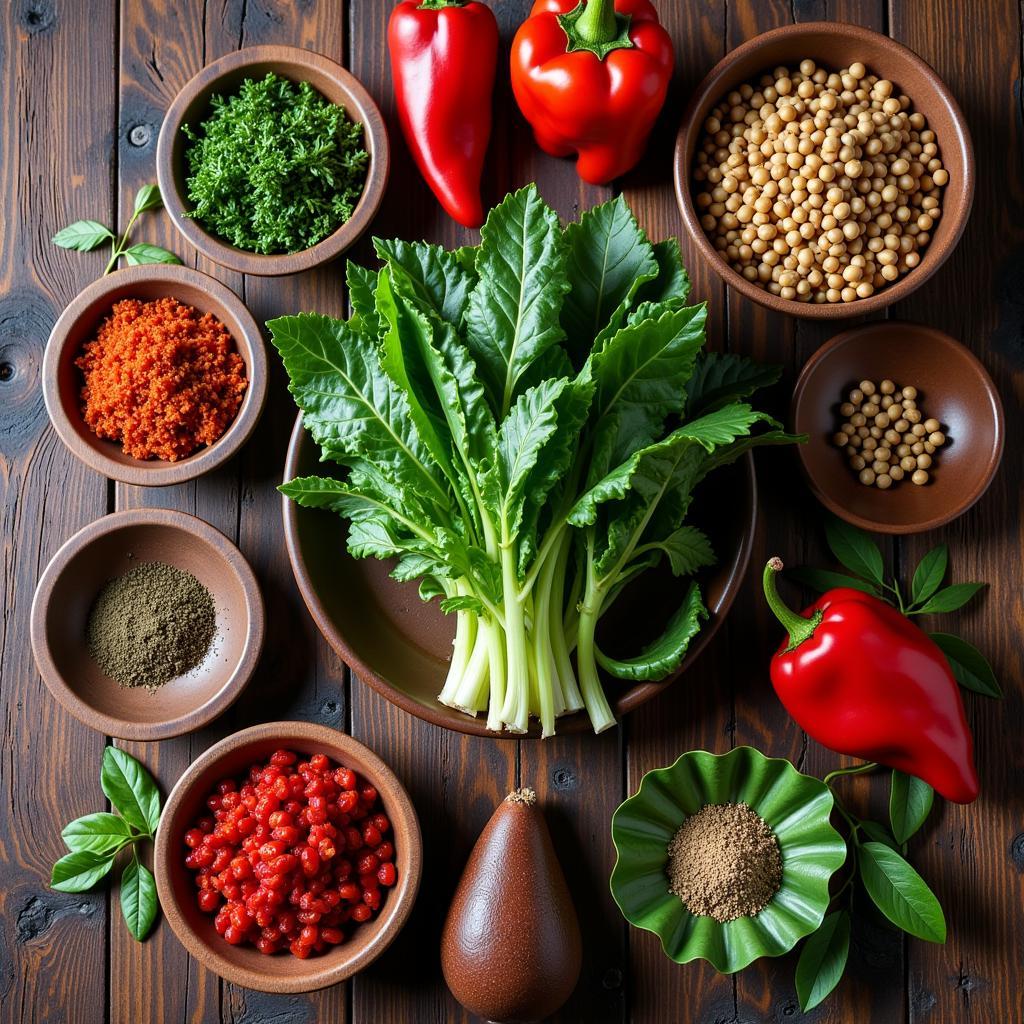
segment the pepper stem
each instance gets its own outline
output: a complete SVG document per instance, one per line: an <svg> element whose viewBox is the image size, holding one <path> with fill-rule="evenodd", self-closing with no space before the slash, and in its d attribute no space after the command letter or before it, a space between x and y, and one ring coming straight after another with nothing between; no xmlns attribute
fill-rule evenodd
<svg viewBox="0 0 1024 1024"><path fill-rule="evenodd" d="M763 575L763 589L769 607L787 632L789 641L786 649L787 653L792 651L811 638L824 617L820 609L809 619L795 612L784 603L778 594L776 584L776 576L784 567L782 559L775 555L767 562Z"/></svg>
<svg viewBox="0 0 1024 1024"><path fill-rule="evenodd" d="M580 0L579 4L569 12L556 16L567 37L566 53L588 50L602 60L613 50L635 47L629 36L631 15L616 12L614 0Z"/></svg>
<svg viewBox="0 0 1024 1024"><path fill-rule="evenodd" d="M617 33L614 0L588 0L582 13L576 21L576 31L582 40L593 45L605 43L613 39Z"/></svg>

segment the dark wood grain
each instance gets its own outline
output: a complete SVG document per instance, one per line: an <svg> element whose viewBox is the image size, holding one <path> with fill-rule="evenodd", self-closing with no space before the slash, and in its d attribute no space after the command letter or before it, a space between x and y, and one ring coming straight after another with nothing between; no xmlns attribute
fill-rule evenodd
<svg viewBox="0 0 1024 1024"><path fill-rule="evenodd" d="M759 452L760 519L750 571L726 625L684 678L607 735L494 741L452 734L403 714L353 678L319 636L298 596L287 560L277 492L294 406L273 352L265 416L242 454L203 479L161 490L110 485L68 456L48 426L37 379L46 336L61 307L101 271L105 257L56 250L47 240L56 228L79 217L124 222L137 187L154 179L156 139L164 111L182 83L215 58L249 44L276 43L316 49L352 70L385 112L393 151L392 183L371 232L458 245L478 238L448 221L413 168L397 126L384 35L392 0L12 0L0 35L0 494L3 520L0 637L0 1019L16 1021L231 1022L399 1024L470 1024L440 978L438 942L446 907L470 848L497 802L517 784L538 790L580 912L587 950L582 980L560 1021L654 1024L757 1024L801 1020L792 979L795 956L760 963L731 979L701 964L674 965L651 934L626 928L608 895L610 813L647 770L669 764L686 749L752 744L819 776L845 762L807 739L785 714L767 682L767 660L780 634L759 596L760 565L776 551L791 563L827 564L819 510L804 487L792 451ZM37 577L51 554L74 530L110 510L146 505L176 508L201 516L237 542L260 578L267 607L267 645L259 670L239 704L211 727L183 739L125 746L152 769L166 791L198 752L239 727L274 718L310 719L348 730L383 756L406 785L424 823L425 883L410 924L384 958L350 983L306 996L271 996L230 986L192 962L163 923L141 947L127 935L113 892L64 897L45 888L63 821L103 806L97 778L104 741L57 708L38 679L28 646L28 610ZM1011 0L949 5L938 0L753 0L656 3L676 45L677 67L670 98L644 161L612 190L581 186L571 164L539 154L512 100L505 71L508 45L531 2L507 0L495 6L502 32L493 139L483 182L487 205L532 179L565 219L621 190L653 238L682 233L669 173L676 127L690 90L728 49L767 28L797 20L848 20L891 34L934 65L964 107L974 136L979 174L974 214L962 243L936 277L890 313L936 325L969 344L993 374L1004 398L1010 444L996 483L977 507L942 531L883 544L889 562L904 575L933 543L949 543L955 580L992 580L990 592L953 625L990 655L1009 695L1002 704L968 696L984 795L969 809L939 805L909 854L946 906L951 936L945 947L904 940L860 907L847 976L832 999L805 1018L816 1022L902 1024L1023 1021L1021 878L1024 868L1020 664L1023 575L1018 508L1024 475L1019 449L1024 395L1024 171L1022 156L1021 9ZM783 418L797 370L834 328L781 317L728 292L683 239L695 297L710 303L709 344L781 364L785 375L766 401ZM163 214L147 214L136 238L166 246L237 291L259 321L298 310L344 313L342 263L286 279L244 278L190 252ZM852 807L884 816L888 785L880 776L845 781L839 790ZM372 261L368 238L350 255Z"/></svg>

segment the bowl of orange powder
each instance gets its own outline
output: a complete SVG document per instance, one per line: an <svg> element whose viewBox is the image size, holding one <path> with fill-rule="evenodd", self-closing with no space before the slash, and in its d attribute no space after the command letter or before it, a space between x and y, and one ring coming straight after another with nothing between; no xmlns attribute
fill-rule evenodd
<svg viewBox="0 0 1024 1024"><path fill-rule="evenodd" d="M43 393L52 424L65 445L87 465L110 478L135 485L162 486L193 479L224 463L242 447L257 424L266 394L266 359L262 336L254 319L235 294L213 278L184 266L156 265L122 269L88 286L64 311L51 332L43 364Z"/></svg>

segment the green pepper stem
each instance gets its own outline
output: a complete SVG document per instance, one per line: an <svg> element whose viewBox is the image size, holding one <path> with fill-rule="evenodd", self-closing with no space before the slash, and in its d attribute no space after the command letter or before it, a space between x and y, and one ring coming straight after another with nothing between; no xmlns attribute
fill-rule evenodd
<svg viewBox="0 0 1024 1024"><path fill-rule="evenodd" d="M773 613L787 632L789 641L786 649L787 653L793 651L812 636L822 621L823 615L819 609L811 618L806 618L790 609L778 595L776 584L776 576L784 567L782 559L775 555L766 564L763 575L763 588L767 602Z"/></svg>
<svg viewBox="0 0 1024 1024"><path fill-rule="evenodd" d="M617 34L617 24L615 14L614 0L587 0L585 8L575 23L578 35L588 44L595 45L610 42Z"/></svg>

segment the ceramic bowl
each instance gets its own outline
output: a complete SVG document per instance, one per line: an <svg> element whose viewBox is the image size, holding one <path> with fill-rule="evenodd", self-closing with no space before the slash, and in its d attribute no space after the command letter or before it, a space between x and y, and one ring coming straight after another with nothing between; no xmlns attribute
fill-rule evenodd
<svg viewBox="0 0 1024 1024"><path fill-rule="evenodd" d="M165 509L138 509L106 515L75 534L56 553L39 579L31 611L31 642L38 670L52 695L76 718L105 735L132 740L161 740L201 728L226 710L240 695L256 667L264 638L264 611L259 587L253 572L234 544L210 525L192 515ZM89 611L104 584L143 562L162 562L193 574L213 596L217 616L216 635L204 660L193 672L171 680L152 692L143 687L125 688L104 674L91 656L85 637Z"/></svg>
<svg viewBox="0 0 1024 1024"><path fill-rule="evenodd" d="M184 772L167 799L156 838L154 867L160 904L169 925L189 953L205 967L231 983L266 992L295 993L315 990L348 979L382 954L403 927L415 902L421 876L422 840L415 810L402 784L378 756L358 741L327 726L300 722L274 722L255 726L226 737L199 756ZM253 763L264 762L274 751L284 748L306 756L322 752L335 762L351 767L378 790L384 811L392 822L398 882L388 893L377 916L354 930L345 942L305 961L283 952L269 957L258 952L253 946L230 946L214 929L214 916L201 912L196 904L195 874L185 867L183 836L196 817L205 811L205 800L222 778L241 778Z"/></svg>
<svg viewBox="0 0 1024 1024"><path fill-rule="evenodd" d="M302 508L283 497L286 540L292 568L305 603L326 640L359 677L395 705L435 725L474 735L514 738L513 734L488 732L484 717L473 717L440 704L436 699L442 688L452 651L455 623L438 610L436 601L426 605L419 599L417 583L400 584L389 577L391 563L371 559L355 560L346 550L346 523L332 511ZM697 491L692 515L694 523L706 531L719 558L718 565L698 576L710 616L691 644L682 666L663 681L631 684L615 679L609 687L609 699L618 718L656 696L692 664L723 622L745 574L756 523L757 496L752 457L717 472ZM665 569L652 571L621 597L602 621L597 635L602 648L614 657L631 655L660 634L680 604L688 582L676 579ZM285 467L285 480L323 472L318 450L298 417L293 431ZM593 729L584 711L558 718L557 732L584 732ZM528 736L541 735L534 721Z"/></svg>
<svg viewBox="0 0 1024 1024"><path fill-rule="evenodd" d="M362 84L339 64L316 52L288 46L266 45L246 48L224 56L203 69L186 84L171 103L162 123L157 150L157 174L163 201L175 227L189 243L214 262L241 273L262 276L285 275L303 271L332 260L348 249L364 232L380 207L389 174L389 144L381 112ZM182 130L183 125L196 126L208 115L211 96L234 94L244 79L259 79L271 72L294 81L306 81L331 102L344 107L348 117L364 126L364 146L370 157L364 191L349 220L315 246L290 254L261 255L240 249L211 234L186 213L192 208L187 195L185 151L189 142Z"/></svg>
<svg viewBox="0 0 1024 1024"><path fill-rule="evenodd" d="M896 321L881 321L854 328L831 339L808 360L799 376L792 400L791 421L795 429L810 436L808 443L798 447L801 463L814 494L832 512L862 529L891 534L917 533L939 527L963 513L983 495L996 474L1004 443L1003 409L995 385L978 359L964 346L940 330L923 325ZM929 483L917 487L906 477L886 491L860 484L844 453L831 442L841 420L838 410L850 391L864 378L892 379L898 386L912 385L918 389L918 405L925 417L938 419L948 441L934 454Z"/></svg>
<svg viewBox="0 0 1024 1024"><path fill-rule="evenodd" d="M883 308L906 297L932 276L954 249L965 228L973 200L975 176L973 150L967 122L950 90L926 62L893 39L859 26L836 22L808 22L788 25L754 37L726 55L705 78L691 98L678 133L675 154L675 186L682 217L695 245L725 284L767 308L793 316L817 319L834 319L863 315ZM923 114L936 134L942 160L951 177L942 194L942 215L917 267L872 296L849 303L806 303L783 299L747 281L728 264L703 231L692 196L690 172L708 114L727 93L779 65L792 67L808 57L832 71L861 60L871 72L885 77L912 100L912 109Z"/></svg>
<svg viewBox="0 0 1024 1024"><path fill-rule="evenodd" d="M43 360L42 377L44 399L51 422L64 445L90 468L110 478L134 485L161 486L181 483L204 474L227 461L244 445L257 425L266 398L267 370L264 342L257 324L240 299L220 282L191 268L173 265L155 265L121 269L88 285L65 309L51 331ZM178 461L140 460L126 454L119 443L97 437L83 420L80 402L82 374L74 365L84 343L92 338L117 301L131 298L150 301L170 296L218 319L230 333L244 362L248 385L236 416L219 440Z"/></svg>
<svg viewBox="0 0 1024 1024"><path fill-rule="evenodd" d="M830 901L829 881L846 859L846 842L829 821L833 805L833 795L822 781L799 773L788 760L767 757L753 748L740 746L720 756L702 750L685 753L671 766L645 773L637 792L615 810L610 828L617 855L610 881L612 895L626 919L634 926L658 934L665 954L679 964L705 958L721 973L735 973L761 957L783 955L820 926ZM669 889L667 845L685 820L707 804L745 803L770 825L779 843L783 874L778 892L758 915L721 923L711 917L693 915Z"/></svg>

